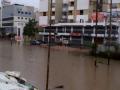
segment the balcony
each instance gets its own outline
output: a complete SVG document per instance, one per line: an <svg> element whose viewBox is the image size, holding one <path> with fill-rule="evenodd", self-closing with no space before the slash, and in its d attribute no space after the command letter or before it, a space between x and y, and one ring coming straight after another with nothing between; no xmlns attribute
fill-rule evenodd
<svg viewBox="0 0 120 90"><path fill-rule="evenodd" d="M54 20L55 18L55 16L51 16L51 19Z"/></svg>
<svg viewBox="0 0 120 90"><path fill-rule="evenodd" d="M52 0L52 3L56 3L56 0Z"/></svg>
<svg viewBox="0 0 120 90"><path fill-rule="evenodd" d="M55 7L54 8L53 6L52 11L55 11Z"/></svg>
<svg viewBox="0 0 120 90"><path fill-rule="evenodd" d="M74 15L68 15L68 19L74 19Z"/></svg>
<svg viewBox="0 0 120 90"><path fill-rule="evenodd" d="M74 0L69 0L69 2L72 2L76 0Z"/></svg>
<svg viewBox="0 0 120 90"><path fill-rule="evenodd" d="M66 12L68 11L68 8L63 8L63 11Z"/></svg>
<svg viewBox="0 0 120 90"><path fill-rule="evenodd" d="M69 6L68 10L74 10L74 6Z"/></svg>

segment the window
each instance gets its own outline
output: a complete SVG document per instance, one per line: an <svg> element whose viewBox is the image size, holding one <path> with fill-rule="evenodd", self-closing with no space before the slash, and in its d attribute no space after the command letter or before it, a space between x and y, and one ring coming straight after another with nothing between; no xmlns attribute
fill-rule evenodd
<svg viewBox="0 0 120 90"><path fill-rule="evenodd" d="M20 11L17 12L20 13Z"/></svg>
<svg viewBox="0 0 120 90"><path fill-rule="evenodd" d="M23 17L20 18L23 19Z"/></svg>
<svg viewBox="0 0 120 90"><path fill-rule="evenodd" d="M43 16L46 16L48 14L45 12L43 12Z"/></svg>
<svg viewBox="0 0 120 90"><path fill-rule="evenodd" d="M51 23L54 24L55 22L55 20L51 20Z"/></svg>
<svg viewBox="0 0 120 90"><path fill-rule="evenodd" d="M65 3L64 5L63 3L63 7L66 8L69 6Z"/></svg>
<svg viewBox="0 0 120 90"><path fill-rule="evenodd" d="M75 21L72 19L70 19L70 23L73 23Z"/></svg>
<svg viewBox="0 0 120 90"><path fill-rule="evenodd" d="M13 20L14 18L15 17L10 17L8 18L4 18L1 20L6 21Z"/></svg>
<svg viewBox="0 0 120 90"><path fill-rule="evenodd" d="M66 16L67 14L67 12L63 12L62 14Z"/></svg>
<svg viewBox="0 0 120 90"><path fill-rule="evenodd" d="M24 14L24 12L21 12L21 14Z"/></svg>
<svg viewBox="0 0 120 90"><path fill-rule="evenodd" d="M25 14L28 14L28 12L25 12Z"/></svg>
<svg viewBox="0 0 120 90"><path fill-rule="evenodd" d="M83 10L80 10L80 15L83 15L84 14Z"/></svg>
<svg viewBox="0 0 120 90"><path fill-rule="evenodd" d="M52 4L52 8L55 8L55 5L57 4L53 3Z"/></svg>
<svg viewBox="0 0 120 90"><path fill-rule="evenodd" d="M69 15L72 15L72 11L69 11Z"/></svg>
<svg viewBox="0 0 120 90"><path fill-rule="evenodd" d="M26 18L25 18L26 20L28 19Z"/></svg>
<svg viewBox="0 0 120 90"><path fill-rule="evenodd" d="M70 1L70 6L74 6L74 1L72 1L71 3Z"/></svg>
<svg viewBox="0 0 120 90"><path fill-rule="evenodd" d="M85 21L82 19L80 19L80 23L83 23Z"/></svg>
<svg viewBox="0 0 120 90"><path fill-rule="evenodd" d="M31 15L31 12L29 12L29 15Z"/></svg>
<svg viewBox="0 0 120 90"><path fill-rule="evenodd" d="M17 18L20 19L20 17Z"/></svg>
<svg viewBox="0 0 120 90"><path fill-rule="evenodd" d="M55 12L52 12L52 16L55 16Z"/></svg>
<svg viewBox="0 0 120 90"><path fill-rule="evenodd" d="M117 4L115 3L114 3L111 5L113 6L111 7L116 9L117 8Z"/></svg>

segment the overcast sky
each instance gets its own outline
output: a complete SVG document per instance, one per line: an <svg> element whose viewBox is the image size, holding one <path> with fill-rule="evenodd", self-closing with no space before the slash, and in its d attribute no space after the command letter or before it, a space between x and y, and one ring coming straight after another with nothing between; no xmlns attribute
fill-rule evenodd
<svg viewBox="0 0 120 90"><path fill-rule="evenodd" d="M39 0L8 0L11 1L13 3L24 4L25 5L34 6L35 8L39 8ZM0 1L1 3L1 0Z"/></svg>

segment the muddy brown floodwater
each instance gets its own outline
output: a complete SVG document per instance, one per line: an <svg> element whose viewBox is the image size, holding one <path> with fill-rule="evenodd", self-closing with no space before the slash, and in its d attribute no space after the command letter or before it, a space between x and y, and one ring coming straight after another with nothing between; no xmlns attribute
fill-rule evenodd
<svg viewBox="0 0 120 90"><path fill-rule="evenodd" d="M51 51L50 68L49 89L52 90L119 90L120 88L120 61L117 61L111 60L111 62L110 66L106 66L107 60L103 59L97 58L98 62L103 62L101 63L97 63L97 67L94 66L94 62L95 58L88 56L82 55L78 52L73 52L58 50L53 50ZM6 41L0 41L0 71L20 71L23 77L24 77L29 81L42 90L45 90L46 72L47 53L47 49L46 48L42 48L38 46L25 46L14 44L11 47L10 42ZM62 89L55 89L53 88L59 85L64 85L64 88Z"/></svg>

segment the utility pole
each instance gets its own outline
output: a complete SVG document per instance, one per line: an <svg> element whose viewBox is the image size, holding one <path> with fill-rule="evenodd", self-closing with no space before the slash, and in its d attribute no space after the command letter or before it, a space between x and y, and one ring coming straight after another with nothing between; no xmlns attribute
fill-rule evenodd
<svg viewBox="0 0 120 90"><path fill-rule="evenodd" d="M46 90L50 89L49 88L49 78L50 64L50 57L51 43L51 28L52 24L51 20L52 12L52 0L48 0L50 1L50 12L49 25L49 35L48 48L48 53L47 64L47 68L46 81Z"/></svg>
<svg viewBox="0 0 120 90"><path fill-rule="evenodd" d="M96 55L97 47L97 32L98 20L98 7L99 9L98 4L98 0L96 0L96 19L95 32L95 37L94 41L95 47L95 56L97 59L97 53ZM97 66L96 63L97 65L97 60L95 59L94 65Z"/></svg>
<svg viewBox="0 0 120 90"><path fill-rule="evenodd" d="M1 2L1 29L2 27L2 17L3 5L3 0Z"/></svg>
<svg viewBox="0 0 120 90"><path fill-rule="evenodd" d="M108 65L110 65L110 53L111 41L111 37L112 25L112 0L110 0L110 20L109 33L108 38L109 42L108 55Z"/></svg>
<svg viewBox="0 0 120 90"><path fill-rule="evenodd" d="M1 0L1 11L0 9L1 15L0 13L1 18L0 16L1 22L0 20L1 26L0 24L1 31L0 32L2 36L2 29L3 31L2 26L2 19L3 15L2 17L3 5L3 0Z"/></svg>

